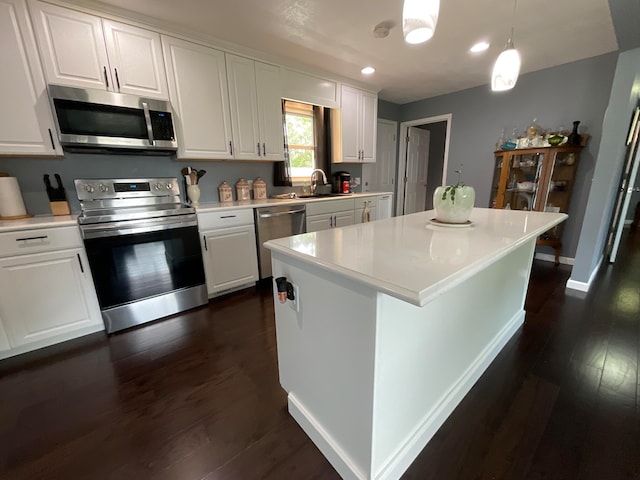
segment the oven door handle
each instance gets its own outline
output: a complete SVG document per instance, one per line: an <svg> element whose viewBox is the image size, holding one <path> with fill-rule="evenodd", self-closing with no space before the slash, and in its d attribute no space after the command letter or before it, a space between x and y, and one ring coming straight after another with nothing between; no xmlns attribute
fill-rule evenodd
<svg viewBox="0 0 640 480"><path fill-rule="evenodd" d="M197 226L197 220L193 219L169 218L165 218L160 221L150 222L128 222L118 225L102 226L104 225L85 225L81 226L81 231L84 239L102 238L146 233Z"/></svg>

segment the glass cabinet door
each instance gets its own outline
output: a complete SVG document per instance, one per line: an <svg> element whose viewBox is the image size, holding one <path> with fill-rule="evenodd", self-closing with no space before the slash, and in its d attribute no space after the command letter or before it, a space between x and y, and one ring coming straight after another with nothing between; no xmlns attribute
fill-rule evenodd
<svg viewBox="0 0 640 480"><path fill-rule="evenodd" d="M540 183L543 164L543 155L540 153L525 153L513 155L508 166L508 171L503 208L507 208L521 210L534 210L538 194L538 186Z"/></svg>
<svg viewBox="0 0 640 480"><path fill-rule="evenodd" d="M568 212L570 198L575 176L575 172L577 164L577 153L572 151L557 151L551 156L550 163L550 173L544 198L544 202L539 206L541 210L552 212Z"/></svg>
<svg viewBox="0 0 640 480"><path fill-rule="evenodd" d="M489 208L502 208L502 203L499 197L500 189L500 184L503 162L508 158L506 154L496 153L495 156L495 161L493 173L492 184L490 195L490 199Z"/></svg>

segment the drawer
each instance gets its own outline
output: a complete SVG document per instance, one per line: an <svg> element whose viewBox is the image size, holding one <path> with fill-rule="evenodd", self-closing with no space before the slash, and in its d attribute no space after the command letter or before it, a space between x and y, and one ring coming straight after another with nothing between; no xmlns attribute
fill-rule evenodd
<svg viewBox="0 0 640 480"><path fill-rule="evenodd" d="M5 257L67 249L83 247L83 243L78 226L66 226L62 227L24 230L9 232L0 234L0 257Z"/></svg>
<svg viewBox="0 0 640 480"><path fill-rule="evenodd" d="M354 210L355 206L354 198L346 198L344 199L313 201L307 203L306 208L307 215L314 215L332 213L341 211Z"/></svg>
<svg viewBox="0 0 640 480"><path fill-rule="evenodd" d="M254 224L254 214L252 208L245 208L247 209L227 210L216 212L212 212L198 213L197 216L199 228L200 231L204 231L214 229Z"/></svg>

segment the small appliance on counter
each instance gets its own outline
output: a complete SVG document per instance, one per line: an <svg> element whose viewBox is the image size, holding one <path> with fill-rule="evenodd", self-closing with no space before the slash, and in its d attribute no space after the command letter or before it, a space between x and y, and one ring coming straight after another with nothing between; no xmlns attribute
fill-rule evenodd
<svg viewBox="0 0 640 480"><path fill-rule="evenodd" d="M9 176L6 173L0 172L0 220L17 220L32 217L32 215L27 213L17 179Z"/></svg>
<svg viewBox="0 0 640 480"><path fill-rule="evenodd" d="M333 174L333 193L351 193L350 184L351 176L349 172L344 171L340 171Z"/></svg>

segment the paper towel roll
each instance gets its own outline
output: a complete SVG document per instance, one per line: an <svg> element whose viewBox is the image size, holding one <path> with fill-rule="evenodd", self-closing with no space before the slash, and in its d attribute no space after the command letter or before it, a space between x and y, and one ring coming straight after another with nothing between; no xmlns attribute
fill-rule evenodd
<svg viewBox="0 0 640 480"><path fill-rule="evenodd" d="M16 177L0 177L0 218L22 217L27 215L26 210L18 183Z"/></svg>

